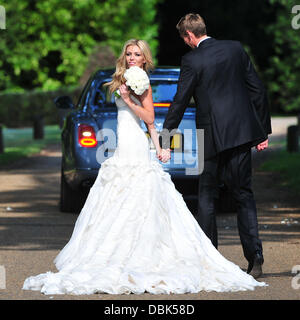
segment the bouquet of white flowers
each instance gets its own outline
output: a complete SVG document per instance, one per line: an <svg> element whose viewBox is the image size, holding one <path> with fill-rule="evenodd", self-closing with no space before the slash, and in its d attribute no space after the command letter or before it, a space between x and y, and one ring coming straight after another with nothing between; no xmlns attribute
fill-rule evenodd
<svg viewBox="0 0 300 320"><path fill-rule="evenodd" d="M132 66L134 67L131 67L125 71L124 76L127 81L126 80L126 85L132 89L137 95L142 95L149 87L150 83L149 78L147 74L144 70L137 66Z"/></svg>

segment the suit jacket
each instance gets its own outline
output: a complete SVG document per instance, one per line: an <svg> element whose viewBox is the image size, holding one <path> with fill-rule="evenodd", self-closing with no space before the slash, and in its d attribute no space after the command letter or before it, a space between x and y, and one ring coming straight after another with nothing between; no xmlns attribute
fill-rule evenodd
<svg viewBox="0 0 300 320"><path fill-rule="evenodd" d="M170 130L178 128L180 122L192 96L193 96L196 104L196 128L204 130L204 158L208 159L225 150L248 143L253 146L265 140L271 132L271 122L266 91L255 70L246 52L238 41L224 40L218 40L210 38L201 42L199 46L182 57L180 73L177 90L164 122L163 128ZM162 136L162 148L167 147L168 143Z"/></svg>

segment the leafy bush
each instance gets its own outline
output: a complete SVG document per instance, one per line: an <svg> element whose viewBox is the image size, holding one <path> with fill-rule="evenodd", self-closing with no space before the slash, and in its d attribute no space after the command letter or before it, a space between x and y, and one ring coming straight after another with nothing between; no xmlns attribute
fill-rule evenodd
<svg viewBox="0 0 300 320"><path fill-rule="evenodd" d="M65 95L69 95L75 104L82 89L81 87L68 87L53 91L45 91L38 89L21 93L0 93L0 115L1 123L8 127L13 127L32 126L33 121L35 116L43 116L45 124L58 124L59 121L57 109L54 103L54 99L58 96Z"/></svg>
<svg viewBox="0 0 300 320"><path fill-rule="evenodd" d="M155 21L156 11L156 3L160 0L107 0L103 1L93 0L75 0L69 1L53 0L41 1L19 0L10 0L5 4L6 14L6 30L0 30L0 90L18 91L31 90L35 88L41 88L45 90L55 90L61 86L77 85L88 64L89 57L99 45L108 46L115 55L119 56L124 42L131 38L141 38L148 41L155 57L158 44L157 38L158 26Z"/></svg>

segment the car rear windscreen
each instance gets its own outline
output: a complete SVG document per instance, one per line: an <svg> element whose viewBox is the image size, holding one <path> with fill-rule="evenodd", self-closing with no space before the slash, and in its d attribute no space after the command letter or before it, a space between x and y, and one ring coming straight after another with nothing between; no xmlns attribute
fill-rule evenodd
<svg viewBox="0 0 300 320"><path fill-rule="evenodd" d="M151 83L153 99L154 102L172 102L177 89L177 81L159 80L152 80ZM98 88L94 97L93 105L103 108L104 107L112 107L115 102L115 94L110 93L109 88L102 83L99 88Z"/></svg>

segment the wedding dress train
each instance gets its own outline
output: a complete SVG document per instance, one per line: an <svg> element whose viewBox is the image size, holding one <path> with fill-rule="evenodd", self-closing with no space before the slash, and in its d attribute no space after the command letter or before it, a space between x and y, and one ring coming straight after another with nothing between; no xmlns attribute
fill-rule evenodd
<svg viewBox="0 0 300 320"><path fill-rule="evenodd" d="M116 102L118 109L118 144L114 155L103 162L85 203L77 220L70 240L54 260L58 273L48 272L27 278L23 286L23 290L38 290L46 294L89 294L98 293L121 294L141 294L145 292L156 294L170 294L195 293L202 290L223 292L228 291L252 290L257 286L265 286L265 282L259 282L243 271L238 266L224 258L215 248L201 229L186 205L181 194L176 190L169 174L165 172L159 162L151 159L148 140L140 125L140 120L130 109L120 97ZM132 97L138 104L138 100Z"/></svg>

